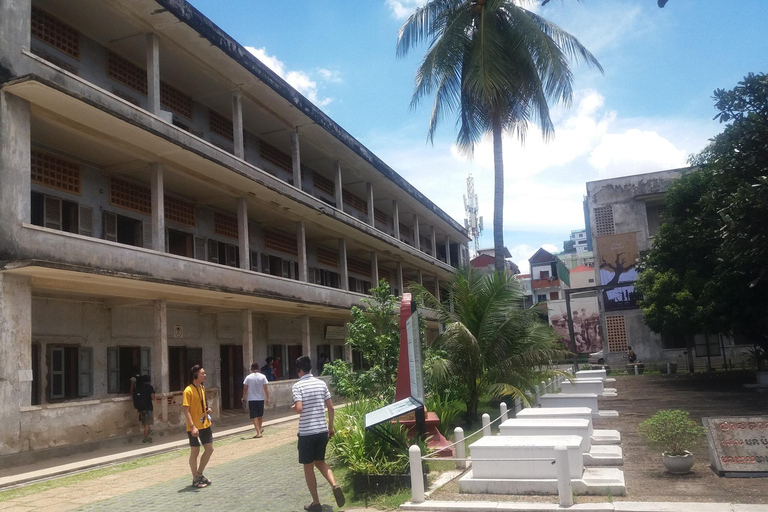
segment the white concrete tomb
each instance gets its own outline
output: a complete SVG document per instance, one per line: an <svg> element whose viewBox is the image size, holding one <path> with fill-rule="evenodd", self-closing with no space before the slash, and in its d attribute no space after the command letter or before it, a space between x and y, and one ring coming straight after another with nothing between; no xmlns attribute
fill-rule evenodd
<svg viewBox="0 0 768 512"><path fill-rule="evenodd" d="M560 393L558 394L549 394L541 396L539 402L542 407L589 407L592 411L593 418L604 417L618 417L618 412L614 411L599 411L597 399L597 394L591 393L565 394Z"/></svg>
<svg viewBox="0 0 768 512"><path fill-rule="evenodd" d="M591 445L617 445L621 443L620 433L616 430L593 429L592 417L592 413L589 408L581 407L566 407L548 408L543 407L541 408L527 408L522 410L517 413L516 418L523 419L541 419L550 420L559 418L568 419L585 419L589 421L588 431L591 438L590 441Z"/></svg>

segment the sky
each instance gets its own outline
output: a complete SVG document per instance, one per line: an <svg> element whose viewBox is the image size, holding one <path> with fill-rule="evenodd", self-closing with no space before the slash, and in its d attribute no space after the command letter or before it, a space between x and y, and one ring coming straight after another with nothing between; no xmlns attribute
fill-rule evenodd
<svg viewBox="0 0 768 512"><path fill-rule="evenodd" d="M543 7L539 0L525 5L575 36L595 55L604 69L603 74L582 65L574 67L574 96L570 105L551 105L551 116L555 126L555 138L544 143L536 126L530 126L524 145L512 135L503 139L505 174L504 241L524 273L528 268L527 260L539 247L558 252L572 230L584 228L582 203L588 181L682 167L724 128L714 119L713 90L732 89L748 72L766 72L768 0L672 0L661 10L655 0L553 0ZM426 140L431 100L410 109L415 71L426 48L422 45L402 60L394 55L398 30L423 0L295 0L286 3L246 0L191 0L192 4L287 81L456 220L463 224L467 175L473 175L485 228L480 238L480 248L493 246L493 159L490 139L478 144L471 159L456 151L456 115L445 116L432 144Z"/></svg>

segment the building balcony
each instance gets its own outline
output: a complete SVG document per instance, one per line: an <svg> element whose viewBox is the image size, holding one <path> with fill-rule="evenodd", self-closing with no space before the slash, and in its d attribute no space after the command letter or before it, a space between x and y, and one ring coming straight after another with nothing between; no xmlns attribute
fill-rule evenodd
<svg viewBox="0 0 768 512"><path fill-rule="evenodd" d="M551 277L550 278L538 279L532 279L532 289L534 290L548 288L561 288L561 282L559 278Z"/></svg>

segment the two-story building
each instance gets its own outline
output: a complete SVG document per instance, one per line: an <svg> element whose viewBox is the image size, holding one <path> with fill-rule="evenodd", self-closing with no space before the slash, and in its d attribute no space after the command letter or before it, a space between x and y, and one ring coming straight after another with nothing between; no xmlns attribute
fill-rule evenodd
<svg viewBox="0 0 768 512"><path fill-rule="evenodd" d="M279 356L283 377L296 377L292 362L300 355L353 359L344 346L344 326L351 310L380 279L387 279L398 294L412 281L440 292L440 283L468 259L466 230L336 123L185 0L17 0L0 3L0 404L0 456L138 433L135 411L126 393L134 370L151 375L157 393L156 430L181 427L181 396L190 366L200 363L208 370L207 386L215 409L238 407L243 372L251 362ZM289 382L275 384L274 400L288 402Z"/></svg>
<svg viewBox="0 0 768 512"><path fill-rule="evenodd" d="M565 299L564 290L570 288L570 277L568 269L558 256L551 253L541 247L529 260L531 275L531 289L533 304L550 300Z"/></svg>

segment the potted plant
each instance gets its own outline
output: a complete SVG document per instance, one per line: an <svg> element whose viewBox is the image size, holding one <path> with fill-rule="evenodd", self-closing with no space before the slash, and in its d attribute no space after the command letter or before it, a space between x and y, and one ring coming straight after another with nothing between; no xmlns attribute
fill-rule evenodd
<svg viewBox="0 0 768 512"><path fill-rule="evenodd" d="M706 433L705 428L696 424L691 418L687 411L677 410L661 410L639 425L638 432L644 437L651 447L662 449L662 459L667 471L673 474L686 474L690 471L694 463L693 454L689 451Z"/></svg>
<svg viewBox="0 0 768 512"><path fill-rule="evenodd" d="M751 366L755 368L757 385L768 385L768 352L761 345L756 345L747 351L747 360Z"/></svg>

